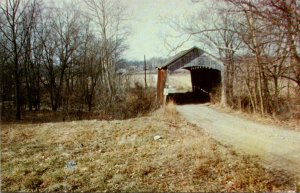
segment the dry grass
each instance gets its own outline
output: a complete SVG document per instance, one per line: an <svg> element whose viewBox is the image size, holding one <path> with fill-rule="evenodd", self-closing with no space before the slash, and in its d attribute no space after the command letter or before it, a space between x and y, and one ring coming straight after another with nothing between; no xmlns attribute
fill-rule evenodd
<svg viewBox="0 0 300 193"><path fill-rule="evenodd" d="M178 91L183 91L187 92L188 91L192 91L192 89L191 76L189 72L184 72L186 73L175 73L170 75L169 78L169 84L170 86ZM138 74L135 74L130 77L131 79L131 87L132 87L136 86L134 84L137 82L142 85L144 85L144 74L142 73ZM155 73L153 74L147 74L147 85L150 87L156 88L157 84L157 74Z"/></svg>
<svg viewBox="0 0 300 193"><path fill-rule="evenodd" d="M249 113L236 110L232 109L233 108L224 107L217 103L215 104L210 105L210 107L214 108L221 112L233 114L235 116L241 117L251 121L254 121L263 124L267 125L271 125L282 128L283 129L298 131L300 131L300 118L298 117L294 117L292 116L285 120L279 119L275 116L267 115L262 116L258 113Z"/></svg>
<svg viewBox="0 0 300 193"><path fill-rule="evenodd" d="M169 105L166 109L155 112L151 116L122 121L76 121L64 123L24 124L11 124L3 125L1 131L1 191L8 191L139 191L179 191L183 192L192 191L279 191L295 190L295 179L283 172L266 169L261 166L258 159L253 157L238 155L228 147L224 147L213 140L200 129L188 123L178 116L174 106ZM152 138L156 135L161 135L164 139L156 141ZM75 163L73 167L66 167L70 161Z"/></svg>

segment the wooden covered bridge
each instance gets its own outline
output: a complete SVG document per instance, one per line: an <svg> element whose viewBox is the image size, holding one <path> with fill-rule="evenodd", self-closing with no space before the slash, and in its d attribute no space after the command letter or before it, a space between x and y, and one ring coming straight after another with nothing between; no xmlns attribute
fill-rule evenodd
<svg viewBox="0 0 300 193"><path fill-rule="evenodd" d="M210 95L214 90L222 85L223 69L224 67L222 62L212 55L197 47L193 47L193 48L183 51L171 58L164 64L158 68L157 95L159 101L162 105L167 98L172 98L176 103L180 103L207 102L210 100ZM184 93L168 93L169 85L169 74L174 71L179 69L186 69L190 71L192 87L192 92Z"/></svg>

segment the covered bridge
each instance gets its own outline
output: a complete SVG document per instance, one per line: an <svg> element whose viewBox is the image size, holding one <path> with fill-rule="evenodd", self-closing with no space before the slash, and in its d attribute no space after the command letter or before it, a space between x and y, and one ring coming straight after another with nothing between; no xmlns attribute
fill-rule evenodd
<svg viewBox="0 0 300 193"><path fill-rule="evenodd" d="M210 94L214 89L219 87L222 85L223 69L224 67L222 62L212 55L197 47L193 47L193 48L183 51L171 58L164 64L158 68L157 94L158 99L161 104L166 100L167 96L173 98L174 102L179 102L186 99L186 100L191 102L190 98L197 99L197 101L206 102L210 100ZM179 69L186 69L190 71L192 84L192 93L179 94L173 93L168 93L169 83L168 77L171 71L172 72Z"/></svg>

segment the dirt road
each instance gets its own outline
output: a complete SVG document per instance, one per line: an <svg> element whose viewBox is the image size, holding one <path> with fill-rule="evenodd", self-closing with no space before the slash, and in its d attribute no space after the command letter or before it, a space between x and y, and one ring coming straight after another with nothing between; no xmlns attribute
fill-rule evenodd
<svg viewBox="0 0 300 193"><path fill-rule="evenodd" d="M203 104L201 105L191 105L177 106L178 112L190 122L202 128L218 141L224 144L232 146L236 150L247 154L256 155L262 158L264 164L270 167L275 167L289 171L300 177L300 132L282 129L272 126L268 126L249 121L229 114L219 112L209 107L208 105Z"/></svg>

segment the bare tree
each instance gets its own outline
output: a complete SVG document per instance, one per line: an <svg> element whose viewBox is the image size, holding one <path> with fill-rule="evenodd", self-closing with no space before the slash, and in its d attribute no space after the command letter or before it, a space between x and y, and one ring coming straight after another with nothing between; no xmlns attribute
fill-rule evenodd
<svg viewBox="0 0 300 193"><path fill-rule="evenodd" d="M71 68L74 61L78 56L76 51L81 44L80 31L80 24L76 12L65 7L64 9L56 8L55 12L55 16L53 16L53 12L50 12L52 16L48 15L48 19L44 20L43 26L41 26L40 37L42 41L44 53L44 65L47 71L46 80L44 84L49 92L51 102L52 110L55 111L61 106L64 89L65 78L67 71L67 69Z"/></svg>
<svg viewBox="0 0 300 193"><path fill-rule="evenodd" d="M199 14L188 19L181 23L177 22L179 21L169 20L169 25L180 34L176 37L181 37L185 36L187 39L180 44L171 49L173 50L182 46L186 41L193 40L202 46L212 50L217 50L220 58L223 62L225 67L223 74L223 85L222 104L227 105L228 103L231 107L233 104L234 94L233 83L234 85L236 67L234 62L235 56L237 51L241 45L241 41L235 29L236 23L237 18L228 10L223 8L215 4L212 4L204 10L199 11ZM168 42L167 45L172 46Z"/></svg>
<svg viewBox="0 0 300 193"><path fill-rule="evenodd" d="M176 38L181 38L186 37L175 49L182 46L186 42L192 40L199 42L202 47L212 48L214 50L218 49L220 57L224 62L225 68L223 89L224 87L226 102L232 106L241 105L243 99L245 104L249 101L253 111L263 114L276 112L280 105L281 89L281 78L285 78L293 81L299 85L299 70L300 72L299 59L299 29L300 13L297 0L257 0L253 1L245 0L221 0L219 1L214 1L213 9L201 10L198 16L195 16L191 19L186 19L182 22L170 20L169 24L178 34Z"/></svg>
<svg viewBox="0 0 300 193"><path fill-rule="evenodd" d="M33 108L34 106L35 110L39 110L40 106L40 59L40 55L38 55L39 44L39 40L36 31L38 24L38 18L41 17L41 13L42 4L38 1L35 6L35 15L34 20L30 20L30 14L25 14L28 16L23 19L21 26L22 24L24 27L31 24L28 23L33 22L32 26L27 33L27 36L25 41L24 52L24 58L23 56L24 64L24 73L26 92L27 97L28 107L30 111L34 109Z"/></svg>
<svg viewBox="0 0 300 193"><path fill-rule="evenodd" d="M235 28L236 23L234 21L236 18L231 14L230 10L217 9L216 16L214 17L207 17L203 18L203 15L199 15L205 23L200 24L196 25L192 25L189 27L190 33L197 37L198 41L206 44L212 49L218 50L219 56L223 62L225 67L223 74L223 84L224 94L221 102L225 105L229 104L231 106L233 105L234 93L234 83L236 75L236 68L237 68L235 60L236 53L241 45L241 41L236 33ZM206 24L209 23L209 25Z"/></svg>
<svg viewBox="0 0 300 193"><path fill-rule="evenodd" d="M25 53L24 52L26 44L26 41L34 24L34 22L36 15L36 0L28 0L24 1L18 0L7 0L5 1L1 1L0 8L0 14L3 19L0 24L0 31L3 37L7 40L5 46L3 43L0 45L8 51L12 58L12 63L14 67L14 75L13 73L14 81L15 92L16 114L16 119L21 120L21 105L22 96L21 98L22 76L21 70L24 63L23 58ZM24 20L28 21L25 24Z"/></svg>
<svg viewBox="0 0 300 193"><path fill-rule="evenodd" d="M267 0L260 3L264 6L264 10L257 13L258 14L273 26L277 26L284 32L290 55L291 63L290 69L292 73L288 75L283 75L283 77L287 78L297 83L300 88L300 54L299 50L300 42L300 21L299 0Z"/></svg>
<svg viewBox="0 0 300 193"><path fill-rule="evenodd" d="M101 78L102 74L100 49L98 45L100 44L99 40L94 36L90 30L90 25L89 21L86 21L86 29L84 38L84 43L82 49L82 56L78 62L79 70L78 76L79 84L79 91L81 100L81 104L87 104L90 113L94 104L95 93L97 88L100 89L101 87Z"/></svg>
<svg viewBox="0 0 300 193"><path fill-rule="evenodd" d="M105 91L107 96L107 100L105 103L108 108L114 99L116 95L117 90L116 77L116 66L124 49L124 41L127 36L127 30L124 26L125 13L124 10L126 10L122 6L119 1L113 0L84 0L90 15L97 27L96 32L97 35L100 40L100 44L101 58L100 66L102 73L101 80L105 86Z"/></svg>
<svg viewBox="0 0 300 193"><path fill-rule="evenodd" d="M8 109L12 109L11 102L12 101L14 100L12 96L13 96L14 91L12 87L11 82L13 72L13 68L10 55L8 51L5 49L3 45L6 45L8 40L4 37L2 33L0 33L0 42L3 44L0 44L0 68L1 72L0 79L1 89L0 87L1 93L0 99L1 105L1 114L3 115ZM2 120L3 116L1 116Z"/></svg>
<svg viewBox="0 0 300 193"><path fill-rule="evenodd" d="M276 110L279 104L279 78L282 77L295 81L299 85L298 79L299 77L299 54L297 48L299 45L299 12L295 0L288 1L276 0L268 0L264 1L260 0L256 1L238 0L225 0L225 2L229 2L234 8L234 12L231 12L240 18L239 23L236 28L237 33L248 50L248 52L254 56L256 68L254 70L254 77L256 77L254 87L258 98L253 98L258 101L261 114L270 113L275 110ZM272 79L274 84L274 85L269 84ZM273 95L271 92L273 86L274 90Z"/></svg>

